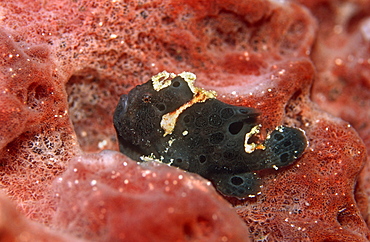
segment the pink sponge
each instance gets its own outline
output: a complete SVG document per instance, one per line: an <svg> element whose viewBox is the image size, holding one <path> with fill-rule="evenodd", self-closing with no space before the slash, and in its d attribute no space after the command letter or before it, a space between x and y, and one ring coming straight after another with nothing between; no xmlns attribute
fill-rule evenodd
<svg viewBox="0 0 370 242"><path fill-rule="evenodd" d="M230 200L246 223L246 230L255 241L366 241L370 240L368 200L370 196L370 165L366 152L370 150L369 33L370 1L301 0L293 1L239 0L213 0L205 1L183 0L120 1L110 0L33 0L2 0L0 4L1 31L0 36L0 185L3 192L15 202L18 209L32 220L56 226L81 237L100 239L105 235L119 236L118 222L106 218L129 219L118 214L128 214L129 203L118 200L139 198L134 203L142 208L130 206L130 233L138 235L159 233L169 229L194 238L213 227L209 235L238 240L226 232L232 225L236 236L240 222L216 224L209 212L216 211L216 203L229 206L211 191L212 187L173 168L148 164L146 170L154 172L143 177L145 169L126 160L128 172L120 172L129 198L118 197L119 189L111 184L112 171L120 171L102 161L117 160L106 154L94 155L87 159L73 160L61 184L51 185L52 181L65 171L71 158L83 152L98 152L104 149L118 149L112 121L113 111L119 97L162 70L176 73L191 71L197 75L197 86L218 91L218 99L230 104L257 108L261 112L262 136L281 124L305 130L309 145L307 150L293 166L261 175L263 184L262 194L256 198L239 201ZM174 219L158 223L162 215L170 209L172 217L179 213L177 205L186 211ZM11 214L4 219L1 231L14 229L12 222L17 216ZM352 126L320 110L316 103L333 114L350 122ZM188 194L186 198L174 197L175 187ZM9 211L10 205L0 199L1 211ZM50 195L56 188L60 196L59 203ZM136 176L135 186L124 183ZM170 173L169 178L159 176L148 179L149 176ZM221 220L224 209L217 205L220 212L217 222ZM92 177L84 182L82 174ZM154 206L162 206L163 211L155 210ZM359 174L366 161L366 165L359 179ZM186 213L192 209L200 214ZM139 225L133 226L139 219L143 219ZM230 213L230 219L235 219L235 214ZM140 186L140 179L147 182ZM183 181L177 178L183 173ZM193 222L201 218L197 226Z"/></svg>
<svg viewBox="0 0 370 242"><path fill-rule="evenodd" d="M246 226L236 214L229 204L216 193L210 183L196 175L153 162L146 163L139 165L118 152L110 151L104 151L98 154L88 155L74 158L63 176L56 181L54 185L59 202L54 222L55 226L70 233L90 240L109 241L181 241L185 240L192 241L249 241Z"/></svg>
<svg viewBox="0 0 370 242"><path fill-rule="evenodd" d="M52 230L51 229L34 222L32 222L16 211L13 205L9 200L4 194L0 193L0 228L1 230L0 241L17 241L21 242L32 241L37 241L44 242L49 241L60 242L75 241L73 242L84 241L78 239L75 237Z"/></svg>

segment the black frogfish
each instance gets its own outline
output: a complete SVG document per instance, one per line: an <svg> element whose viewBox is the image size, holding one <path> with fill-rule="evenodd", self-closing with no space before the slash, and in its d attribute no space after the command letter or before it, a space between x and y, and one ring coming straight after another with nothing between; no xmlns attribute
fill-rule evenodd
<svg viewBox="0 0 370 242"><path fill-rule="evenodd" d="M277 169L291 164L302 155L307 145L307 141L304 133L301 129L283 126L279 126L267 136L266 140L259 142L255 141L252 137L259 132L261 126L258 122L259 111L250 107L234 106L216 99L216 93L194 86L195 75L189 72L184 72L178 75L164 71L154 76L147 82L134 88L126 95L122 95L114 114L114 124L118 138L120 151L136 161L144 161L153 160L183 169L190 172L196 173L211 181L218 191L225 195L242 198L247 197L252 197L259 193L261 182L260 177L256 172L266 169Z"/></svg>

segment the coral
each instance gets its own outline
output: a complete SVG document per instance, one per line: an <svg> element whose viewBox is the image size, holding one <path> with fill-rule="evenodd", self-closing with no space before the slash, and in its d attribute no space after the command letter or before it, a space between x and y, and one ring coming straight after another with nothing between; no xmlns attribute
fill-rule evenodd
<svg viewBox="0 0 370 242"><path fill-rule="evenodd" d="M147 164L143 167L138 167L136 163L119 153L112 151L104 151L100 153L74 158L62 177L58 179L54 185L54 189L60 199L55 218L55 226L75 235L91 240L108 241L215 241L248 241L248 234L243 222L226 202L211 187L210 183L199 177L155 162Z"/></svg>
<svg viewBox="0 0 370 242"><path fill-rule="evenodd" d="M218 99L229 104L260 109L261 137L265 136L279 125L298 127L305 131L309 142L308 149L296 163L277 172L267 171L261 174L263 186L260 196L243 200L227 199L243 219L253 240L284 241L369 241L368 198L370 194L369 167L366 152L370 148L368 119L369 81L369 28L370 2L366 0L342 1L317 0L313 1L218 0L208 1L176 0L132 1L105 0L87 1L7 1L0 2L0 77L0 118L3 125L0 129L1 188L16 204L18 210L30 219L83 238L93 238L98 230L83 231L85 221L92 222L91 226L103 226L93 223L103 208L91 201L97 194L90 190L77 191L68 187L68 183L51 183L59 175L72 178L73 167L86 162L91 179L95 179L102 194L98 198L108 203L110 207L104 208L115 213L124 212L113 207L116 200L108 199L119 192L111 184L106 194L99 186L108 182L105 172L93 174L99 167L95 164L97 157L104 162L107 172L116 170L117 156L107 152L82 156L79 164L74 156L106 149L119 149L112 122L113 113L120 94L127 94L134 86L147 82L152 75L164 70L176 73L191 71L197 75L197 86L218 91ZM85 200L95 208L80 214L87 220L75 220L64 193L79 195L78 203ZM145 169L158 173L180 174L176 168L151 165L145 168L130 162L139 177ZM211 186L196 186L205 193L191 200L200 204L210 199L222 202ZM202 178L182 173L190 187L203 182ZM132 216L132 223L137 223L136 216L154 215L148 205ZM155 188L162 197L152 195L153 201L167 201L162 185ZM180 230L183 219L165 216L169 228L177 220ZM66 228L63 222L70 218L80 226ZM197 218L200 207L189 207L192 211L188 218ZM9 231L10 224L3 224L3 231ZM76 178L86 183L77 171ZM6 201L1 200L2 205L10 209ZM60 198L53 196L58 188ZM221 222L212 228L223 228ZM206 207L203 212L215 211ZM118 236L112 229L110 236ZM359 174L365 163L365 169Z"/></svg>

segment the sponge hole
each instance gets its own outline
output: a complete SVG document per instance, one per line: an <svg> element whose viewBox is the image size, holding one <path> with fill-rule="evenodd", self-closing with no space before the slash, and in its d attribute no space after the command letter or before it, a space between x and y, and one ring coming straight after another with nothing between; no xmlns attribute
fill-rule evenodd
<svg viewBox="0 0 370 242"><path fill-rule="evenodd" d="M41 101L49 96L48 89L50 89L46 86L41 84L36 83L32 83L28 88L27 101L28 106L32 109L38 109L41 107L39 106Z"/></svg>

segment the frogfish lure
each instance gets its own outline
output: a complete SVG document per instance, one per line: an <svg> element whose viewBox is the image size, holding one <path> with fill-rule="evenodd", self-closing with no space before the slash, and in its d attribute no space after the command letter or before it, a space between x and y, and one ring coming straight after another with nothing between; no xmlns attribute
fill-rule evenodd
<svg viewBox="0 0 370 242"><path fill-rule="evenodd" d="M116 108L113 119L118 138L120 151L136 161L147 161L152 160L178 167L184 170L198 174L211 181L218 191L225 195L242 198L247 197L252 197L259 193L261 182L260 178L256 172L261 170L288 166L301 156L307 145L307 141L303 131L293 127L279 126L270 133L264 141L254 143L252 137L259 132L260 126L257 121L259 112L253 108L229 105L216 99L216 93L194 86L195 75L189 72L184 72L178 75L164 71L154 76L147 82L134 88L126 95L122 95Z"/></svg>

